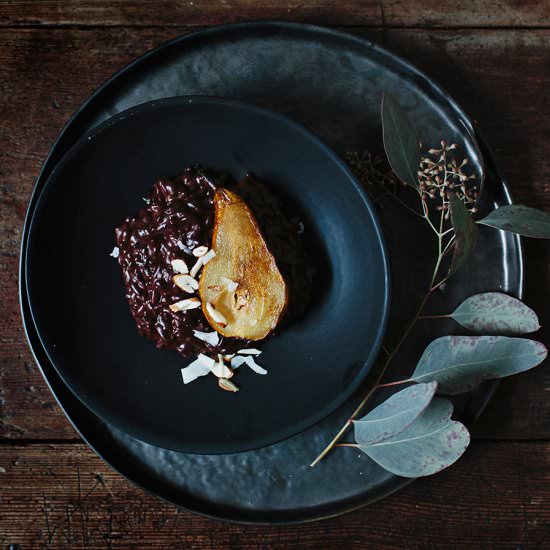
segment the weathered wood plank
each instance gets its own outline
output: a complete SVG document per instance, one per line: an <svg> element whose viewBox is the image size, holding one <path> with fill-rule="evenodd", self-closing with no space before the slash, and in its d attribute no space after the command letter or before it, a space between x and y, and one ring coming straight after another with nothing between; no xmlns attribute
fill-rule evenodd
<svg viewBox="0 0 550 550"><path fill-rule="evenodd" d="M415 482L398 493L378 503L345 516L318 523L291 527L245 527L219 523L178 510L136 489L109 468L83 445L62 445L0 446L0 543L1 547L39 548L48 546L58 548L90 548L129 547L218 549L223 548L340 548L383 548L540 548L548 547L550 536L550 503L547 498L550 466L550 443L487 443L473 445L459 463L440 475Z"/></svg>
<svg viewBox="0 0 550 550"><path fill-rule="evenodd" d="M321 24L367 26L468 27L539 27L550 25L550 4L536 0L517 2L503 2L499 0L460 3L450 0L423 0L412 2L405 0L303 0L299 2L276 0L199 0L183 2L172 0L162 0L155 2L144 0L130 1L126 0L83 2L76 0L21 0L4 3L0 6L0 25L22 26L37 25L158 26L198 26L259 19L280 19Z"/></svg>
<svg viewBox="0 0 550 550"><path fill-rule="evenodd" d="M50 144L76 107L110 74L144 51L181 33L182 29L143 28L139 29L5 29L0 31L0 116L3 122L0 128L0 299L2 306L0 329L0 437L19 438L73 438L75 433L58 409L33 364L20 325L17 296L17 267L21 226L32 184ZM550 210L550 96L543 92L550 87L550 31L465 30L461 31L372 30L358 32L401 53L439 80L478 121L511 183L517 201ZM488 414L475 430L477 437L548 438L550 434L550 401L545 390L550 387L548 369L543 367L502 384ZM527 302L539 311L544 326L550 322L550 305L547 299L549 254L547 243L529 240L526 244ZM550 342L548 328L539 338Z"/></svg>

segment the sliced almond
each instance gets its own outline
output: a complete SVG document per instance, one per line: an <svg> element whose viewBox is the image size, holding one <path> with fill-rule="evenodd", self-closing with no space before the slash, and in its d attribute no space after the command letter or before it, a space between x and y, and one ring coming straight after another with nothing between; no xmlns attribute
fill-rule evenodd
<svg viewBox="0 0 550 550"><path fill-rule="evenodd" d="M197 359L210 370L211 370L215 363L215 360L209 357L204 354L200 353Z"/></svg>
<svg viewBox="0 0 550 550"><path fill-rule="evenodd" d="M199 246L195 248L194 248L192 252L192 254L196 257L201 257L205 255L208 251L208 247L204 246Z"/></svg>
<svg viewBox="0 0 550 550"><path fill-rule="evenodd" d="M209 301L206 305L206 309L209 314L216 323L222 325L222 326L226 326L228 322L227 320L222 313L215 309L215 308Z"/></svg>
<svg viewBox="0 0 550 550"><path fill-rule="evenodd" d="M212 259L215 257L216 253L213 249L211 249L201 258L202 260L202 264L205 265Z"/></svg>
<svg viewBox="0 0 550 550"><path fill-rule="evenodd" d="M231 367L235 369L240 367L243 363L247 365L255 372L259 374L263 375L267 374L267 370L262 367L255 362L254 357L249 355L247 356L238 355L231 360Z"/></svg>
<svg viewBox="0 0 550 550"><path fill-rule="evenodd" d="M211 371L215 376L219 378L230 379L234 374L232 370L224 364L223 359L221 355L219 355L219 360L211 367Z"/></svg>
<svg viewBox="0 0 550 550"><path fill-rule="evenodd" d="M198 282L194 278L187 274L178 274L173 277L173 282L181 289L189 293L193 293L199 286Z"/></svg>
<svg viewBox="0 0 550 550"><path fill-rule="evenodd" d="M218 381L218 386L222 389L226 391L235 392L239 391L239 388L232 382L231 381L224 378L219 378Z"/></svg>
<svg viewBox="0 0 550 550"><path fill-rule="evenodd" d="M199 299L195 297L191 298L182 300L170 305L169 307L173 312L177 312L187 310L194 309L200 307L201 303Z"/></svg>
<svg viewBox="0 0 550 550"><path fill-rule="evenodd" d="M119 252L120 252L118 247L116 246L115 246L112 251L109 255L115 259L119 257Z"/></svg>
<svg viewBox="0 0 550 550"><path fill-rule="evenodd" d="M192 362L188 366L181 369L181 373L184 385L193 381L199 377L205 376L211 372L209 367L203 363L198 357L197 359Z"/></svg>
<svg viewBox="0 0 550 550"><path fill-rule="evenodd" d="M177 273L183 274L187 274L189 272L188 267L184 260L180 259L175 259L171 261L171 263L173 270Z"/></svg>
<svg viewBox="0 0 550 550"><path fill-rule="evenodd" d="M191 254L191 250L180 240L179 239L176 243L178 247L182 250L187 254Z"/></svg>

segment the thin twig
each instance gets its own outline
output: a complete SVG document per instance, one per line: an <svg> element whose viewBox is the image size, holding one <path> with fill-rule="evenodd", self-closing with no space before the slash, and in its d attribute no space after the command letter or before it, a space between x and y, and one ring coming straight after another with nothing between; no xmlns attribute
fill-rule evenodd
<svg viewBox="0 0 550 550"><path fill-rule="evenodd" d="M380 388L390 387L400 385L402 385L411 381L410 379L402 379L404 380L400 380L393 382L379 384L377 387Z"/></svg>
<svg viewBox="0 0 550 550"><path fill-rule="evenodd" d="M352 425L353 421L363 408L377 389L385 372L407 337L410 333L415 325L431 293L429 290L423 298L419 306L415 315L397 344L386 360L383 366L375 384L359 404L350 417L346 421L336 435L310 465L311 468L318 464L330 451L338 442L348 429ZM435 270L430 283L430 287L433 284L437 271Z"/></svg>
<svg viewBox="0 0 550 550"><path fill-rule="evenodd" d="M448 314L444 314L446 315L433 315L419 316L418 320L431 319L439 319L450 318L450 315Z"/></svg>

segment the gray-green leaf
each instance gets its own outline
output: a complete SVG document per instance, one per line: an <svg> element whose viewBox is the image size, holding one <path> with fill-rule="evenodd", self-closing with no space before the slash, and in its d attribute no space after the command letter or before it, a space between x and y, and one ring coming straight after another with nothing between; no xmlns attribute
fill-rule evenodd
<svg viewBox="0 0 550 550"><path fill-rule="evenodd" d="M354 421L355 440L360 444L366 445L376 443L399 433L408 427L424 410L428 406L434 395L437 387L436 381L425 384L415 384L394 394L380 405L361 418Z"/></svg>
<svg viewBox="0 0 550 550"><path fill-rule="evenodd" d="M485 379L497 379L526 371L540 364L547 356L547 349L542 343L522 338L513 338L501 336L445 336L432 341L424 352L410 380L418 382L438 381L438 393L453 395L469 391Z"/></svg>
<svg viewBox="0 0 550 550"><path fill-rule="evenodd" d="M399 434L372 445L360 445L359 449L382 467L396 475L411 478L426 476L436 473L453 464L464 452L470 441L469 431L459 422L450 420L453 408L451 403L447 399L435 398L417 420Z"/></svg>
<svg viewBox="0 0 550 550"><path fill-rule="evenodd" d="M529 237L540 238L550 238L550 213L521 205L506 205L492 211L484 218L478 221L477 223L489 226L495 228Z"/></svg>
<svg viewBox="0 0 550 550"><path fill-rule="evenodd" d="M420 143L414 127L404 111L392 96L384 94L382 100L382 112L383 144L390 166L397 176L405 183L415 188L418 184L417 176L420 160Z"/></svg>
<svg viewBox="0 0 550 550"><path fill-rule="evenodd" d="M517 299L499 292L488 292L471 296L461 303L450 316L457 322L468 329L478 332L484 331L496 333L519 334L534 332L540 328L538 317L534 311Z"/></svg>
<svg viewBox="0 0 550 550"><path fill-rule="evenodd" d="M475 245L477 234L477 228L470 213L460 199L453 195L450 199L450 205L451 219L455 232L455 243L453 249L453 254L448 274L449 277L458 270L469 256Z"/></svg>

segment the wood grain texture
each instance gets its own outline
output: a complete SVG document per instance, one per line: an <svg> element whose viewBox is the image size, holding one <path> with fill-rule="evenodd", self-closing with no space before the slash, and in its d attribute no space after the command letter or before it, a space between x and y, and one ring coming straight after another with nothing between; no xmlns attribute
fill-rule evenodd
<svg viewBox="0 0 550 550"><path fill-rule="evenodd" d="M398 493L374 505L344 516L319 523L292 527L246 527L219 523L178 510L138 490L112 471L84 445L60 445L0 446L0 548L17 545L21 548L198 548L202 549L339 548L355 549L372 548L406 548L415 549L438 548L548 548L550 541L550 505L547 488L550 481L550 443L475 443L453 468L431 478L416 481Z"/></svg>
<svg viewBox="0 0 550 550"><path fill-rule="evenodd" d="M414 2L406 0L309 0L293 1L271 0L161 0L154 2L147 0L121 0L85 2L77 0L21 0L1 3L0 8L0 25L17 26L67 25L106 26L199 26L258 19L280 19L321 24L356 26L475 27L538 27L550 25L550 4L539 0L487 0L483 2L457 2L453 0L421 0Z"/></svg>
<svg viewBox="0 0 550 550"><path fill-rule="evenodd" d="M22 222L33 182L50 145L71 114L94 89L117 69L148 49L181 33L182 29L8 29L0 30L0 116L3 121L0 132L0 287L2 310L0 323L0 438L75 438L75 432L59 411L33 363L24 338L18 310L17 268ZM550 210L550 97L545 91L550 87L550 31L463 30L459 31L381 30L362 31L355 29L354 33L366 36L402 54L425 70L445 86L477 121L496 154L503 172L507 175L517 202ZM544 367L503 382L489 410L473 433L480 438L548 438L550 434L550 404L546 390L550 385L548 369ZM546 292L549 285L549 251L547 242L525 241L526 259L526 302L538 311L545 327L550 323L550 307ZM550 334L546 328L537 336L548 343Z"/></svg>
<svg viewBox="0 0 550 550"><path fill-rule="evenodd" d="M454 0L306 0L286 3L275 0L135 0L131 1L23 0L0 2L0 360L0 548L245 548L249 549L290 548L550 548L550 442L550 377L548 365L502 382L492 402L472 433L477 439L457 465L433 478L420 480L374 506L321 523L295 527L244 527L219 523L175 509L133 487L76 439L77 435L59 409L34 364L24 338L18 310L17 269L22 223L33 183L51 143L77 106L114 71L150 48L198 26L246 20L275 18L346 27L349 31L367 37L403 55L442 83L478 122L519 202L550 210L550 3L538 0L494 0L461 3ZM544 329L536 337L549 344L549 248L547 242L526 240L526 302L539 312ZM46 439L67 441L53 445L38 442ZM31 445L21 444L20 440L39 440Z"/></svg>

